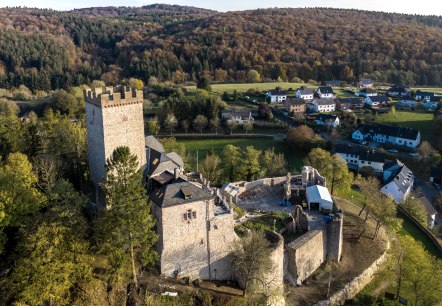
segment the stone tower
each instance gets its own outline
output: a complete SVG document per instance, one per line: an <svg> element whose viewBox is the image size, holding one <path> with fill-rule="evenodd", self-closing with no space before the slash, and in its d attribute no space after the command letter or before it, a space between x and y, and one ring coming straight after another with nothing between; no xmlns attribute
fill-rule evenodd
<svg viewBox="0 0 442 306"><path fill-rule="evenodd" d="M106 169L105 170L106 161L111 155L115 148L121 146L125 146L129 147L131 153L137 155L140 168L145 166L146 160L143 109L143 95L142 91L124 87L113 88L108 86L104 92L101 88L93 90L84 90L86 109L86 119L88 146L88 157L91 181L95 184L97 192L97 205L102 205L102 196L98 187L105 177Z"/></svg>

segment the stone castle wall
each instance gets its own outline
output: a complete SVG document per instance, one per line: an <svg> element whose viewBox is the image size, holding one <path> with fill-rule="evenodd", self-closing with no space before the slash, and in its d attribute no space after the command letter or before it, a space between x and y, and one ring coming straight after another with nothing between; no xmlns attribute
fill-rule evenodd
<svg viewBox="0 0 442 306"><path fill-rule="evenodd" d="M287 253L288 271L293 277L296 283L298 284L302 282L316 270L327 258L327 242L325 228L320 228L311 230L297 239L287 245Z"/></svg>
<svg viewBox="0 0 442 306"><path fill-rule="evenodd" d="M271 243L272 251L270 257L270 261L272 266L272 270L268 274L264 276L265 283L267 283L268 288L267 288L272 295L283 295L284 281L284 238L280 234L273 231L266 231L265 235L267 239Z"/></svg>

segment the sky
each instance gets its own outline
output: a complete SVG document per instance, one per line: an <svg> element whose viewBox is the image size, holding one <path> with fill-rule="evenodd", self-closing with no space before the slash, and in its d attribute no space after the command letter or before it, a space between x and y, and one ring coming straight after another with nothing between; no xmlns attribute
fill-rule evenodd
<svg viewBox="0 0 442 306"><path fill-rule="evenodd" d="M219 11L229 11L276 7L323 7L346 8L353 8L365 10L371 10L412 14L433 15L442 15L442 0L342 0L241 0L163 0L152 1L146 0L133 0L131 1L123 0L41 0L37 1L33 0L0 0L0 7L11 6L11 7L20 6L46 8L50 8L58 10L68 10L76 8L103 6L139 6L157 3L162 3L192 6L211 9Z"/></svg>

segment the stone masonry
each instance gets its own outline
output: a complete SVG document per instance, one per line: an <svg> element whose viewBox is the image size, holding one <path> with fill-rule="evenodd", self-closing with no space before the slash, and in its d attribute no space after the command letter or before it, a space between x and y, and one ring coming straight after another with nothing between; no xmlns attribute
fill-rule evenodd
<svg viewBox="0 0 442 306"><path fill-rule="evenodd" d="M146 160L144 133L144 124L142 107L143 97L142 91L137 90L126 87L117 88L107 87L104 93L101 88L93 90L85 90L84 93L86 105L86 117L88 148L88 156L91 180L97 188L105 176L106 171L105 167L106 161L111 155L114 149L120 146L128 146L132 154L134 154L138 157L139 167L144 167ZM100 202L97 193L97 202Z"/></svg>

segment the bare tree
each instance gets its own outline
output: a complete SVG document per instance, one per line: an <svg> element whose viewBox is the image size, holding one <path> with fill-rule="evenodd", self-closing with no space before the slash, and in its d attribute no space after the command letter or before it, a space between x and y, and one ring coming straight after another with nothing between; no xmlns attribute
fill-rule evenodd
<svg viewBox="0 0 442 306"><path fill-rule="evenodd" d="M164 127L165 125L166 129L169 129L171 134L171 136L173 132L178 124L178 122L174 114L168 114L164 122Z"/></svg>
<svg viewBox="0 0 442 306"><path fill-rule="evenodd" d="M246 133L247 134L253 130L253 122L250 118L248 121L247 119L247 122L243 124L243 127Z"/></svg>
<svg viewBox="0 0 442 306"><path fill-rule="evenodd" d="M194 129L199 130L202 135L202 130L206 127L208 123L208 118L203 115L197 115L193 122Z"/></svg>
<svg viewBox="0 0 442 306"><path fill-rule="evenodd" d="M38 176L38 185L40 189L47 193L54 187L57 180L60 176L60 170L62 166L62 162L58 156L47 154L42 154L34 157L33 161L33 165L34 169Z"/></svg>

